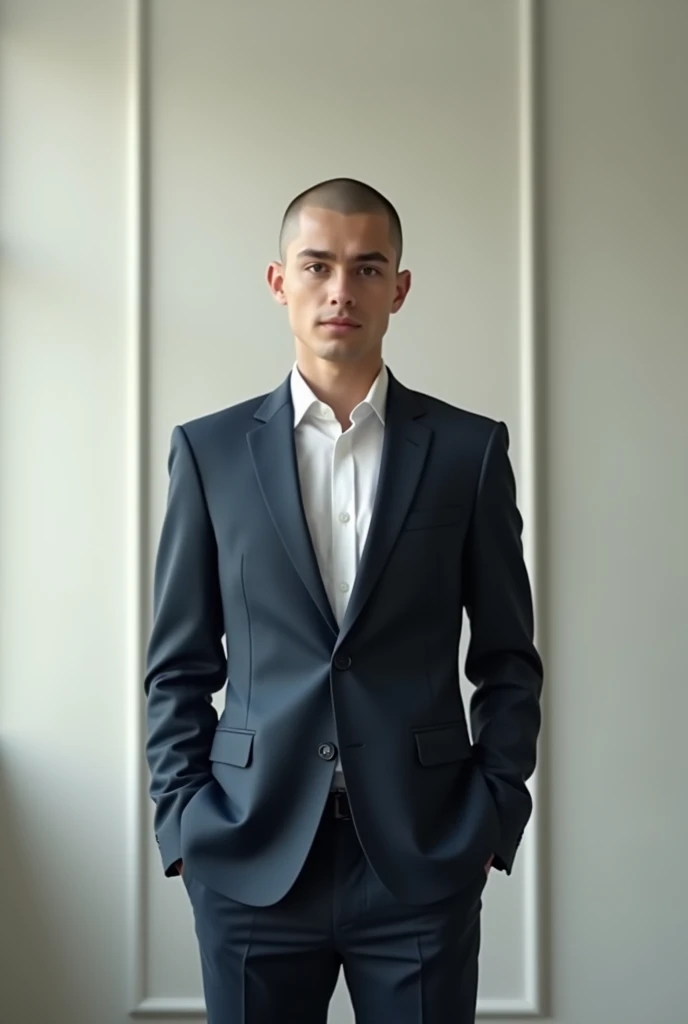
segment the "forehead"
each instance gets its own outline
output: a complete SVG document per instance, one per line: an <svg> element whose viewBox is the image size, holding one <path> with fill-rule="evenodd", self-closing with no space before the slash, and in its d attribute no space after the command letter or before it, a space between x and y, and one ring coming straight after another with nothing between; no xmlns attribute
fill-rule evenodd
<svg viewBox="0 0 688 1024"><path fill-rule="evenodd" d="M346 259L362 252L379 251L392 258L393 250L389 236L389 223L387 215L383 213L364 213L344 214L336 211L315 207L306 207L300 211L298 222L287 249L288 255L294 255L304 248L331 251L339 258Z"/></svg>

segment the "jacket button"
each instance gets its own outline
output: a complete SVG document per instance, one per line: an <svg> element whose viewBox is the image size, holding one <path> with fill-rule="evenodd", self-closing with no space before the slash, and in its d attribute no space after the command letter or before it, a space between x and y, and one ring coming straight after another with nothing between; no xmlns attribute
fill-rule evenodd
<svg viewBox="0 0 688 1024"><path fill-rule="evenodd" d="M349 669L352 663L352 659L344 653L339 652L335 655L334 664L337 669L343 671Z"/></svg>
<svg viewBox="0 0 688 1024"><path fill-rule="evenodd" d="M327 743L319 745L318 753L321 758L326 761L331 761L336 756L336 750L333 744Z"/></svg>

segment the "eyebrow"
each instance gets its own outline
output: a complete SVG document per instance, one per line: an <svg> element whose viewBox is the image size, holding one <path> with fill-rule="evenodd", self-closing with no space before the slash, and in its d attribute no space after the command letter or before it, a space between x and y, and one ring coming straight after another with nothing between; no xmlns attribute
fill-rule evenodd
<svg viewBox="0 0 688 1024"><path fill-rule="evenodd" d="M358 254L351 261L357 263L378 263L389 264L389 260L381 251L372 251ZM298 258L307 258L311 259L335 261L336 257L334 253L330 251L313 249L307 248L298 253Z"/></svg>

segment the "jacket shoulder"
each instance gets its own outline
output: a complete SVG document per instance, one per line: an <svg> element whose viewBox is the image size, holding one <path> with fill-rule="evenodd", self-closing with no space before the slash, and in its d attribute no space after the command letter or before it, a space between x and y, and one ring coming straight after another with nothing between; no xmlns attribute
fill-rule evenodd
<svg viewBox="0 0 688 1024"><path fill-rule="evenodd" d="M478 440L483 440L486 444L501 422L486 415L455 405L431 395L415 391L411 391L414 397L418 403L424 407L426 413L436 428L441 431L445 430L460 431Z"/></svg>
<svg viewBox="0 0 688 1024"><path fill-rule="evenodd" d="M184 422L180 426L194 448L200 447L219 438L226 437L228 432L242 431L246 432L253 425L257 425L254 415L266 399L267 393Z"/></svg>

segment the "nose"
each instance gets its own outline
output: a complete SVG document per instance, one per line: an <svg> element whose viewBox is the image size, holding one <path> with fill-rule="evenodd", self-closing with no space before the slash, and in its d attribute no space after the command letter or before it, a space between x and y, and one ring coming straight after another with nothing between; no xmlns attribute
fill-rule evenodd
<svg viewBox="0 0 688 1024"><path fill-rule="evenodd" d="M346 272L331 274L329 293L329 303L332 307L343 308L352 308L355 304L355 298L350 278Z"/></svg>

